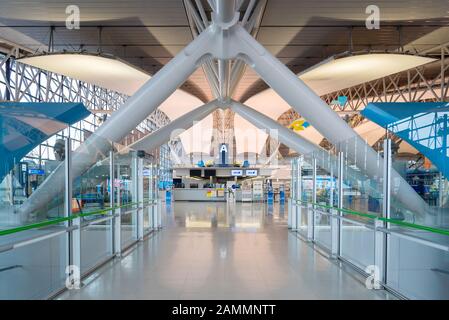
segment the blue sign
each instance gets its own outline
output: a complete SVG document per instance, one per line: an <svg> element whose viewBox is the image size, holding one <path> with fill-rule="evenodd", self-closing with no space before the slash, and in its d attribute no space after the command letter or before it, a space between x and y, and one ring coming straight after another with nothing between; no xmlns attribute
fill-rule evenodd
<svg viewBox="0 0 449 320"><path fill-rule="evenodd" d="M231 170L231 176L242 176L243 174L243 170Z"/></svg>
<svg viewBox="0 0 449 320"><path fill-rule="evenodd" d="M337 99L339 105L341 106L345 106L348 100L348 97L346 96L339 96Z"/></svg>
<svg viewBox="0 0 449 320"><path fill-rule="evenodd" d="M285 202L285 193L284 191L280 191L279 194L279 200L281 204L284 204Z"/></svg>
<svg viewBox="0 0 449 320"><path fill-rule="evenodd" d="M171 194L172 196L171 191L167 190L166 190L166 203L171 203L171 198L172 200Z"/></svg>
<svg viewBox="0 0 449 320"><path fill-rule="evenodd" d="M269 190L267 194L267 200L268 204L273 204L274 200L274 194L272 190Z"/></svg>
<svg viewBox="0 0 449 320"><path fill-rule="evenodd" d="M29 169L28 172L28 174L33 175L45 175L45 170L41 169Z"/></svg>

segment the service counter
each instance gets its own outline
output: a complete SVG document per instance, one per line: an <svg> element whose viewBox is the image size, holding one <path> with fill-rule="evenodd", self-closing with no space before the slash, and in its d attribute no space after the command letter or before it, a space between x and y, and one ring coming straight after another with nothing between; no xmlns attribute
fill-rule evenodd
<svg viewBox="0 0 449 320"><path fill-rule="evenodd" d="M226 202L227 192L225 189L205 188L178 188L173 190L173 201L199 201L220 202ZM235 191L236 201L241 201L241 190Z"/></svg>

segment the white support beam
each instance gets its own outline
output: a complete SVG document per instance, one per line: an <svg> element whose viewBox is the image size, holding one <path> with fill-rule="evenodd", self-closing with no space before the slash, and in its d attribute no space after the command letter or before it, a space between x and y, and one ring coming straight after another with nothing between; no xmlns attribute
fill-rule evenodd
<svg viewBox="0 0 449 320"><path fill-rule="evenodd" d="M164 127L161 128L130 145L131 148L135 150L142 150L149 152L154 149L162 145L171 139L176 137L183 132L182 131L187 129L193 126L195 122L201 120L218 108L218 101L214 100L185 114Z"/></svg>
<svg viewBox="0 0 449 320"><path fill-rule="evenodd" d="M231 110L232 110L251 123L261 129L268 129L268 133L277 131L279 141L288 146L300 154L308 154L319 150L321 149L311 142L292 131L288 129L269 117L243 104L233 100L230 105Z"/></svg>
<svg viewBox="0 0 449 320"><path fill-rule="evenodd" d="M193 41L166 65L144 85L118 110L91 136L87 139L73 155L73 176L78 177L92 165L100 154L108 152L110 145L108 141L118 142L124 137L155 110L164 101L193 73L208 50L207 49L213 33L205 32ZM41 185L19 209L20 213L30 213L42 207L57 195L63 187L64 179L64 170L60 165Z"/></svg>
<svg viewBox="0 0 449 320"><path fill-rule="evenodd" d="M242 27L238 25L234 29L235 35L233 45L241 50L241 57L260 75L262 79L282 97L294 110L305 118L325 137L335 145L349 141L362 147L367 143L317 95L309 87L281 62L260 44ZM432 213L429 207L407 182L393 169L391 178L397 181L398 188L397 197L408 209L417 214L419 218L423 218L425 212ZM364 170L369 176L379 176L382 172L383 163L379 165L377 153L369 146L364 153L358 148L348 148L348 155L358 163L366 163Z"/></svg>

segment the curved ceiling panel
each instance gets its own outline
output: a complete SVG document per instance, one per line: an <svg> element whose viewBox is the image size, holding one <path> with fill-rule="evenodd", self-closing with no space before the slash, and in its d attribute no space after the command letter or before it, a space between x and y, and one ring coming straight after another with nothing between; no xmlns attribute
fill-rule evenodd
<svg viewBox="0 0 449 320"><path fill-rule="evenodd" d="M112 57L91 54L69 53L56 53L52 54L40 55L20 59L19 62L85 82L125 94L131 96L147 81L152 77L147 73L127 63ZM176 119L183 114L190 111L203 104L200 99L188 93L181 90L176 90L167 100L163 102L159 108L172 120Z"/></svg>
<svg viewBox="0 0 449 320"><path fill-rule="evenodd" d="M435 59L412 55L400 54L379 53L355 55L342 58L326 60L300 74L299 77L319 95L323 95L343 89L351 87L419 66L435 61Z"/></svg>
<svg viewBox="0 0 449 320"><path fill-rule="evenodd" d="M374 53L372 54L355 55L336 59L332 58L322 62L300 74L299 76L316 94L321 95L327 94L400 72L435 61L434 59L418 56L400 54ZM268 89L246 100L246 104L276 120L284 112L291 108L273 89Z"/></svg>

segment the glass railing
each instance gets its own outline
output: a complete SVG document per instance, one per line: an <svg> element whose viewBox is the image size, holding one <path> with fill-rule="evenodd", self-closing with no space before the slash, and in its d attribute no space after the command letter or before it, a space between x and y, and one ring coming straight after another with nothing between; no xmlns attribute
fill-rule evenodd
<svg viewBox="0 0 449 320"><path fill-rule="evenodd" d="M369 274L374 270L380 270L379 283L384 287L405 297L415 299L449 299L449 231L444 223L449 215L448 208L443 201L439 201L439 206L432 205L417 193L407 182L405 175L401 175L394 152L391 166L384 159L384 151L382 146L377 146L377 151L367 148L358 138L340 142L332 151L321 151L295 159L292 163L301 163L301 176L293 172L292 186L300 177L301 183L301 198L292 195L290 214L296 214L298 223L291 228L309 241L312 241L332 256L349 263L365 274ZM390 190L389 201L385 202L385 190ZM390 187L385 181L386 175L390 175ZM424 210L413 206L425 203ZM444 192L445 185L443 180L440 186ZM389 203L388 207L384 208L384 203ZM341 157L342 163L337 160Z"/></svg>
<svg viewBox="0 0 449 320"><path fill-rule="evenodd" d="M28 198L9 204L12 209L3 211L0 232L0 299L38 299L47 298L66 288L70 264L77 267L81 276L85 276L100 265L113 257L145 235L160 228L160 216L157 209L157 194L155 187L150 194L150 185L157 186L157 177L154 173L144 177L146 168L152 166L151 161L144 158L137 160L135 151L126 149L116 150L111 142L96 138L96 143L78 149L70 154L72 165L70 171L66 170L64 161L59 162L59 170L57 163L52 163L52 177L50 171L46 171L39 186L34 191L39 197L32 198L33 194ZM66 179L67 172L72 176L71 195L67 196ZM24 209L23 219L14 219L8 216L16 214L20 208ZM41 204L39 199L48 199L51 195L52 199ZM65 199L70 199L70 206L65 203ZM142 227L138 222L141 214ZM62 181L62 188L56 188ZM79 156L89 154L89 158ZM120 246L115 242L120 239ZM65 213L70 208L70 214ZM30 205L29 200L35 201Z"/></svg>

